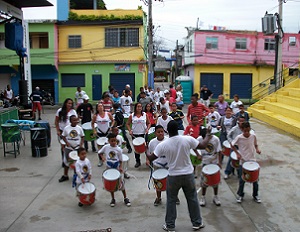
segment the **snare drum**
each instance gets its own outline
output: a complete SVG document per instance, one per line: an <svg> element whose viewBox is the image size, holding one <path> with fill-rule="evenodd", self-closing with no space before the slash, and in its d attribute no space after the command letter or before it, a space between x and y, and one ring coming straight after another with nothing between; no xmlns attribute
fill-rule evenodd
<svg viewBox="0 0 300 232"><path fill-rule="evenodd" d="M78 197L80 202L84 205L90 205L94 203L95 199L96 188L94 184L89 182L81 184L80 184L77 189L78 193Z"/></svg>
<svg viewBox="0 0 300 232"><path fill-rule="evenodd" d="M239 160L237 157L237 155L233 150L230 155L231 161L231 163L230 163L233 168L239 168L240 165L239 164L240 161Z"/></svg>
<svg viewBox="0 0 300 232"><path fill-rule="evenodd" d="M112 192L118 191L119 189L120 183L120 179L121 175L119 171L116 169L108 169L104 171L102 176L104 187L107 191Z"/></svg>
<svg viewBox="0 0 300 232"><path fill-rule="evenodd" d="M99 150L105 145L108 144L108 140L107 137L102 137L98 138L96 142Z"/></svg>
<svg viewBox="0 0 300 232"><path fill-rule="evenodd" d="M150 141L156 137L155 132L155 127L151 127L148 132L148 142L147 140L148 144Z"/></svg>
<svg viewBox="0 0 300 232"><path fill-rule="evenodd" d="M92 122L86 122L88 123L84 123L82 126L83 132L84 130L85 137L85 141L92 141L96 140L97 137L94 134L93 129L91 123ZM96 122L94 125L95 129L97 126Z"/></svg>
<svg viewBox="0 0 300 232"><path fill-rule="evenodd" d="M169 174L169 173L167 169L157 169L152 173L152 177L154 184L155 189L158 191L165 191L167 187L167 178Z"/></svg>
<svg viewBox="0 0 300 232"><path fill-rule="evenodd" d="M76 151L71 151L68 155L68 160L69 168L75 169L75 164L78 159L79 159L78 152Z"/></svg>
<svg viewBox="0 0 300 232"><path fill-rule="evenodd" d="M228 140L225 140L223 143L223 147L222 151L223 155L228 156L230 156L230 152L231 148L230 144Z"/></svg>
<svg viewBox="0 0 300 232"><path fill-rule="evenodd" d="M201 163L203 161L198 159L196 154L192 148L190 151L190 158L193 165L193 166L197 166L201 164ZM197 151L201 156L201 150L197 150Z"/></svg>
<svg viewBox="0 0 300 232"><path fill-rule="evenodd" d="M145 152L146 150L145 139L142 137L138 137L134 139L133 142L134 149L137 154L140 154Z"/></svg>
<svg viewBox="0 0 300 232"><path fill-rule="evenodd" d="M122 165L124 172L128 169L129 158L126 154L122 154L122 158L123 162L122 160Z"/></svg>
<svg viewBox="0 0 300 232"><path fill-rule="evenodd" d="M218 137L220 137L220 131L216 128L212 128L211 133L212 134L213 134Z"/></svg>
<svg viewBox="0 0 300 232"><path fill-rule="evenodd" d="M210 165L205 165L202 170L203 180L203 184L207 186L215 186L219 184L220 182L220 169L218 165L212 164L208 164Z"/></svg>
<svg viewBox="0 0 300 232"><path fill-rule="evenodd" d="M258 181L259 175L260 166L257 162L253 161L246 161L242 166L242 179L246 182L250 182L252 183Z"/></svg>

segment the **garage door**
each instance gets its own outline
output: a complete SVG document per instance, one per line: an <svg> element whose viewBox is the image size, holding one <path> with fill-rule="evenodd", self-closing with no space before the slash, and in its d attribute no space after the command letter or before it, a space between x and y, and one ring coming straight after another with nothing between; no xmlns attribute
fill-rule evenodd
<svg viewBox="0 0 300 232"><path fill-rule="evenodd" d="M232 99L235 94L239 95L240 98L245 99L251 99L252 97L252 93L253 92L249 91L252 87L252 74L231 74L230 79L230 99L231 97Z"/></svg>
<svg viewBox="0 0 300 232"><path fill-rule="evenodd" d="M110 74L110 85L111 85L118 91L120 96L121 96L122 92L125 88L125 85L128 84L130 85L133 95L132 99L135 100L135 91L134 93L135 87L135 74L133 73L126 73L122 74L124 73L120 74Z"/></svg>
<svg viewBox="0 0 300 232"><path fill-rule="evenodd" d="M211 98L217 99L218 97L218 95L223 94L223 73L200 73L200 89L201 87L201 86L205 85L209 88L208 89L212 91L213 95L213 97Z"/></svg>
<svg viewBox="0 0 300 232"><path fill-rule="evenodd" d="M32 80L32 90L34 90L36 86L40 87L40 90L43 90L51 93L51 95L55 100L54 85L54 80Z"/></svg>

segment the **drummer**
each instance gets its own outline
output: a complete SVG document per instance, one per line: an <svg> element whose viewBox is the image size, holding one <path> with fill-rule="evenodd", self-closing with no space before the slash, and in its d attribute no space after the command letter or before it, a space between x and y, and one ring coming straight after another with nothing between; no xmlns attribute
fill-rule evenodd
<svg viewBox="0 0 300 232"><path fill-rule="evenodd" d="M80 184L84 184L85 182L89 182L91 178L92 174L92 167L90 162L88 158L86 158L87 154L86 150L84 148L80 147L78 150L78 154L79 158L76 162L75 164L75 168L76 174L74 174L76 178L76 191ZM77 206L82 207L83 205L80 201Z"/></svg>
<svg viewBox="0 0 300 232"><path fill-rule="evenodd" d="M207 146L205 149L201 150L202 160L202 168L206 165L211 164L215 164L222 168L222 159L221 152L222 150L219 138L217 136L213 135L212 136L209 141ZM207 186L204 183L204 179L203 172L201 176L202 197L201 197L199 202L200 206L204 207L206 204L206 200L205 198ZM213 202L216 206L220 206L222 204L221 203L218 197L218 185L214 186L213 185L214 193ZM200 132L201 136L197 139L200 143L202 142L206 135L206 128L202 127Z"/></svg>
<svg viewBox="0 0 300 232"><path fill-rule="evenodd" d="M89 96L87 95L85 95L81 98L83 98L84 102L78 106L76 111L79 116L79 117L81 120L81 125L85 124L83 123L91 122L92 120L91 116L94 112L93 107L88 101L89 101ZM95 143L95 141L91 141L92 149L93 152L96 152ZM88 151L88 141L85 140L84 142L84 146L87 153Z"/></svg>
<svg viewBox="0 0 300 232"><path fill-rule="evenodd" d="M242 178L242 164L247 161L255 161L255 157L254 153L260 154L261 152L258 147L257 143L257 139L255 135L250 133L251 128L249 122L243 122L241 126L241 127L243 133L239 135L232 141L231 146L232 150L237 153L237 157L240 161L240 166L238 170L239 180L239 186L237 194L238 195L236 199L237 202L240 203L243 201L244 193L244 186L245 182ZM253 183L253 189L252 196L255 202L260 203L261 203L261 199L258 195L259 186L258 185L258 181L254 182ZM239 150L236 149L235 145L239 146Z"/></svg>
<svg viewBox="0 0 300 232"><path fill-rule="evenodd" d="M136 103L134 107L134 113L133 113L130 115L126 124L128 130L131 136L136 137L134 138L141 137L145 138L145 134L147 134L149 130L151 125L149 120L145 112L142 112L142 104L140 103ZM136 161L135 168L137 168L141 166L140 154L139 154L135 152L135 157Z"/></svg>
<svg viewBox="0 0 300 232"><path fill-rule="evenodd" d="M96 135L99 137L106 137L110 131L111 125L114 125L114 120L111 114L111 113L104 111L104 107L102 103L98 103L96 112L93 116L92 122L92 126L94 133L94 135ZM99 155L99 160L98 167L100 167L104 164ZM95 123L97 124L97 128L95 128Z"/></svg>

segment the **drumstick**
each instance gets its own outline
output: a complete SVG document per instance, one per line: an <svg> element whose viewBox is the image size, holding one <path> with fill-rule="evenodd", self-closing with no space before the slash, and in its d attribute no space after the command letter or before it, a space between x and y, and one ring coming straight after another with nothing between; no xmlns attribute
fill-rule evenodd
<svg viewBox="0 0 300 232"><path fill-rule="evenodd" d="M197 190L197 194L201 191L202 187L201 187Z"/></svg>

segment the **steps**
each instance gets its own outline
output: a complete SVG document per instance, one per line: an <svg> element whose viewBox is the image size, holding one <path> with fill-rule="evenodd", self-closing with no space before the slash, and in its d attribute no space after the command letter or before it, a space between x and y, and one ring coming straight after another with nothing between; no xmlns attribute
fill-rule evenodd
<svg viewBox="0 0 300 232"><path fill-rule="evenodd" d="M274 93L262 99L248 108L249 113L254 117L271 125L275 127L283 130L296 136L300 137L300 80L298 79Z"/></svg>

